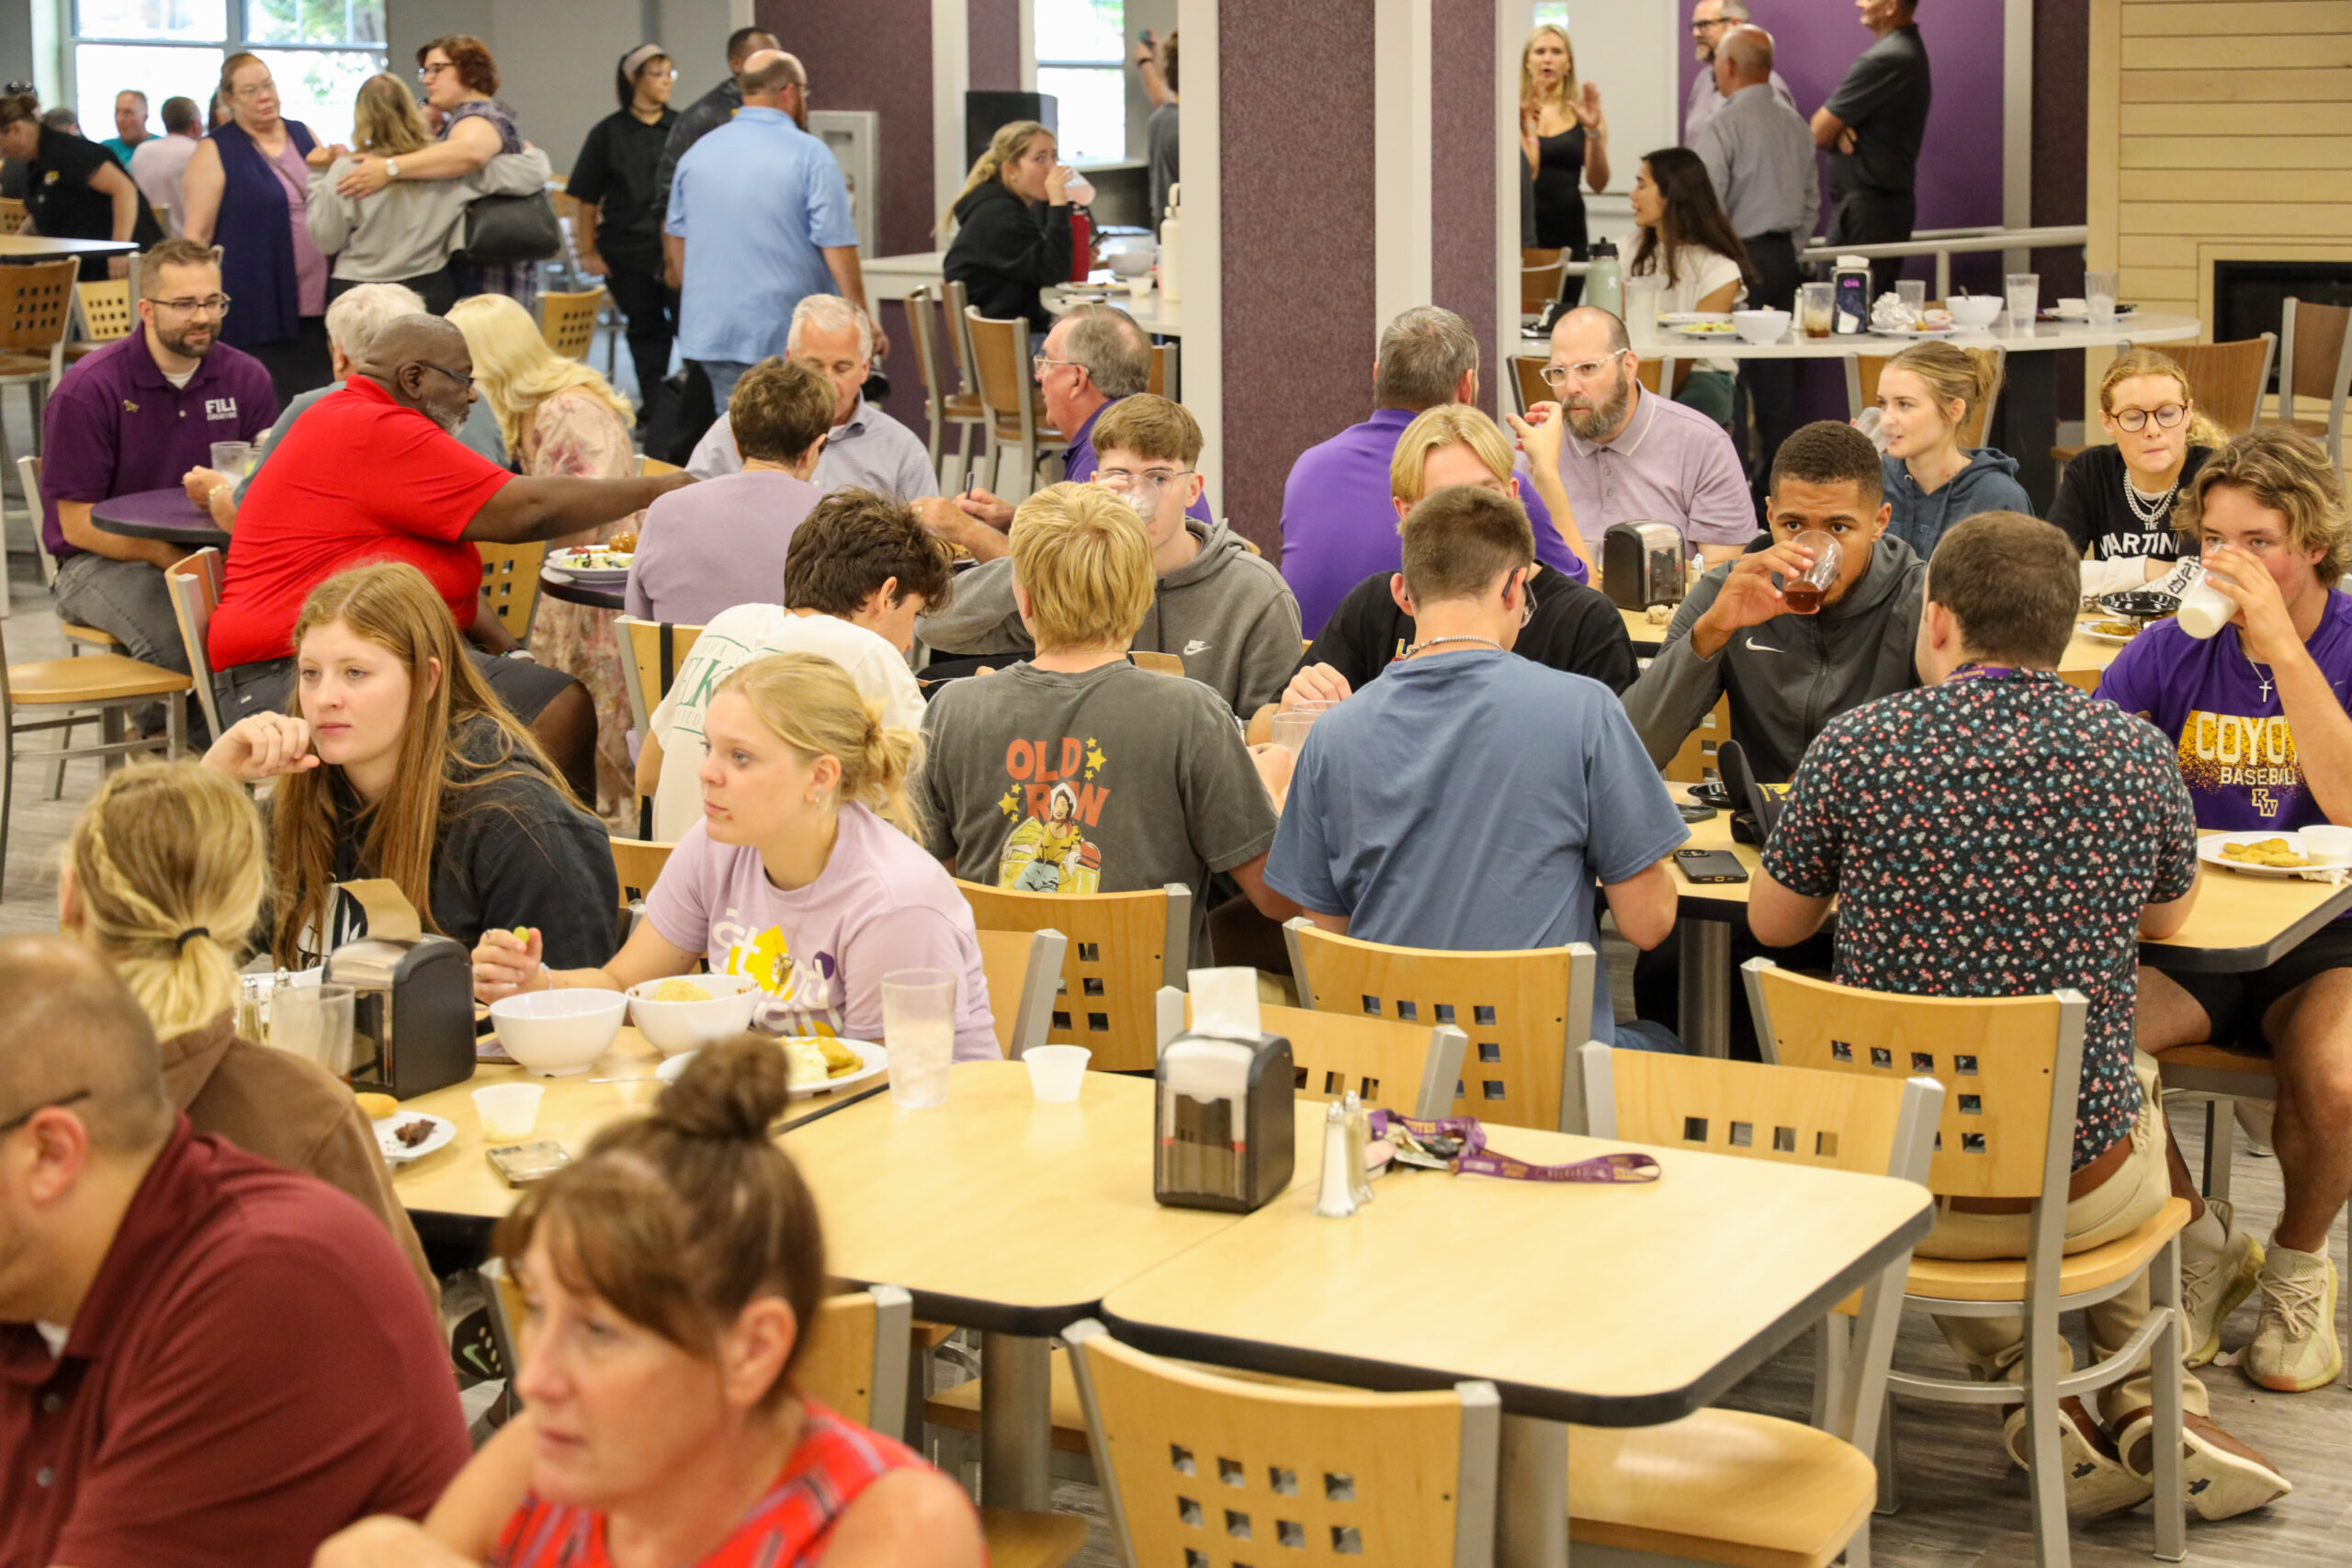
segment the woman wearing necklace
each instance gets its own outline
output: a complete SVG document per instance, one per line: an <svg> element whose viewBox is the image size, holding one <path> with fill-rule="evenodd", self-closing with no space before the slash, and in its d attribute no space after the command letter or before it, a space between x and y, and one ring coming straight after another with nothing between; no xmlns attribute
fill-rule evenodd
<svg viewBox="0 0 2352 1568"><path fill-rule="evenodd" d="M1960 428L1994 391L1993 375L1967 353L1947 343L1927 342L1898 352L1881 373L1877 399L1883 438L1883 495L1892 511L1886 535L1907 543L1921 559L1929 558L1946 529L1967 517L1993 510L2033 513L2030 499L2016 479L2016 460L1991 447L1970 449L1959 445Z"/></svg>
<svg viewBox="0 0 2352 1568"><path fill-rule="evenodd" d="M2049 516L2087 556L2081 568L2083 592L2095 594L2138 588L2172 571L2181 550L2172 518L2176 500L2224 436L2197 411L2187 375L2175 361L2154 350L2136 347L2119 355L2105 373L2099 389L2100 422L2111 444L2089 446L2068 463Z"/></svg>

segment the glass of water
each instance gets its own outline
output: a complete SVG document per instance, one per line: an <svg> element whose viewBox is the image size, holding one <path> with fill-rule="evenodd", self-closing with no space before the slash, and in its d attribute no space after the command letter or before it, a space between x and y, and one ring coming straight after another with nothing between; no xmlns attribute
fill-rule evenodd
<svg viewBox="0 0 2352 1568"><path fill-rule="evenodd" d="M2117 313L2117 274L2110 271L2086 272L2085 283L2086 310L2091 322L2099 327L2112 326Z"/></svg>
<svg viewBox="0 0 2352 1568"><path fill-rule="evenodd" d="M885 1042L888 1052L889 1090L894 1104L911 1109L933 1108L945 1102L955 1043L956 976L935 969L910 969L886 973L881 983Z"/></svg>
<svg viewBox="0 0 2352 1568"><path fill-rule="evenodd" d="M2012 334L2030 333L2039 310L2039 276L2035 273L2014 273L2006 275L2006 299Z"/></svg>
<svg viewBox="0 0 2352 1568"><path fill-rule="evenodd" d="M254 448L253 443L242 441L214 442L210 445L211 468L231 480L241 480L248 475L254 463Z"/></svg>
<svg viewBox="0 0 2352 1568"><path fill-rule="evenodd" d="M334 1077L346 1077L352 1070L355 991L349 985L322 984L283 987L270 996L268 1005L269 1045L310 1060Z"/></svg>

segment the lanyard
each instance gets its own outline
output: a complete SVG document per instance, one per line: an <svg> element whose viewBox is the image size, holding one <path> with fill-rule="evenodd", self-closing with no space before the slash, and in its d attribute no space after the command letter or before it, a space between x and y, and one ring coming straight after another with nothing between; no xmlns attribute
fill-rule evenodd
<svg viewBox="0 0 2352 1568"><path fill-rule="evenodd" d="M1946 683L1965 680L1996 680L2033 673L2016 667L1967 664L1956 669L1946 677Z"/></svg>
<svg viewBox="0 0 2352 1568"><path fill-rule="evenodd" d="M1565 1166L1539 1166L1487 1151L1485 1130L1476 1118L1413 1119L1385 1110L1374 1110L1369 1117L1373 1136L1391 1140L1401 1162L1463 1174L1488 1175L1504 1179L1554 1182L1635 1183L1657 1180L1661 1170L1652 1156L1631 1151L1612 1152Z"/></svg>

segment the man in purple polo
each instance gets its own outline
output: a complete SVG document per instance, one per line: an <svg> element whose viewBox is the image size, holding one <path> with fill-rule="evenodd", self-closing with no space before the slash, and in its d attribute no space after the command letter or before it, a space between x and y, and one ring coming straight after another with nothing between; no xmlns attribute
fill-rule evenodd
<svg viewBox="0 0 2352 1568"><path fill-rule="evenodd" d="M1401 549L1391 496L1391 467L1399 436L1418 414L1447 403L1477 403L1479 351L1476 337L1463 318L1440 307L1416 307L1398 315L1381 337L1374 367L1376 406L1371 418L1300 454L1288 476L1283 502L1282 570L1298 602L1305 636L1315 637L1347 593L1370 574L1399 570ZM1554 521L1554 513L1522 473L1519 492L1535 533L1537 559L1578 583L1589 575L1580 548Z"/></svg>
<svg viewBox="0 0 2352 1568"><path fill-rule="evenodd" d="M185 673L189 666L161 570L187 553L178 545L111 534L91 521L93 504L119 495L176 488L190 469L209 467L213 442L255 440L272 426L278 406L269 374L254 357L217 341L227 307L216 250L188 240L172 238L144 253L138 310L142 329L93 353L70 367L46 406L41 484L44 540L59 565L53 592L60 618L111 633L131 657Z"/></svg>

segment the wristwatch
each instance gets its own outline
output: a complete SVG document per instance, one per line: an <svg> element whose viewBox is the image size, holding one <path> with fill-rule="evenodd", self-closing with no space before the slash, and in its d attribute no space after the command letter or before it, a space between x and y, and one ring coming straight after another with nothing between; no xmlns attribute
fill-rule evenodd
<svg viewBox="0 0 2352 1568"><path fill-rule="evenodd" d="M384 171L388 181L397 181L400 176L400 166L397 159L386 158L384 164Z"/></svg>

